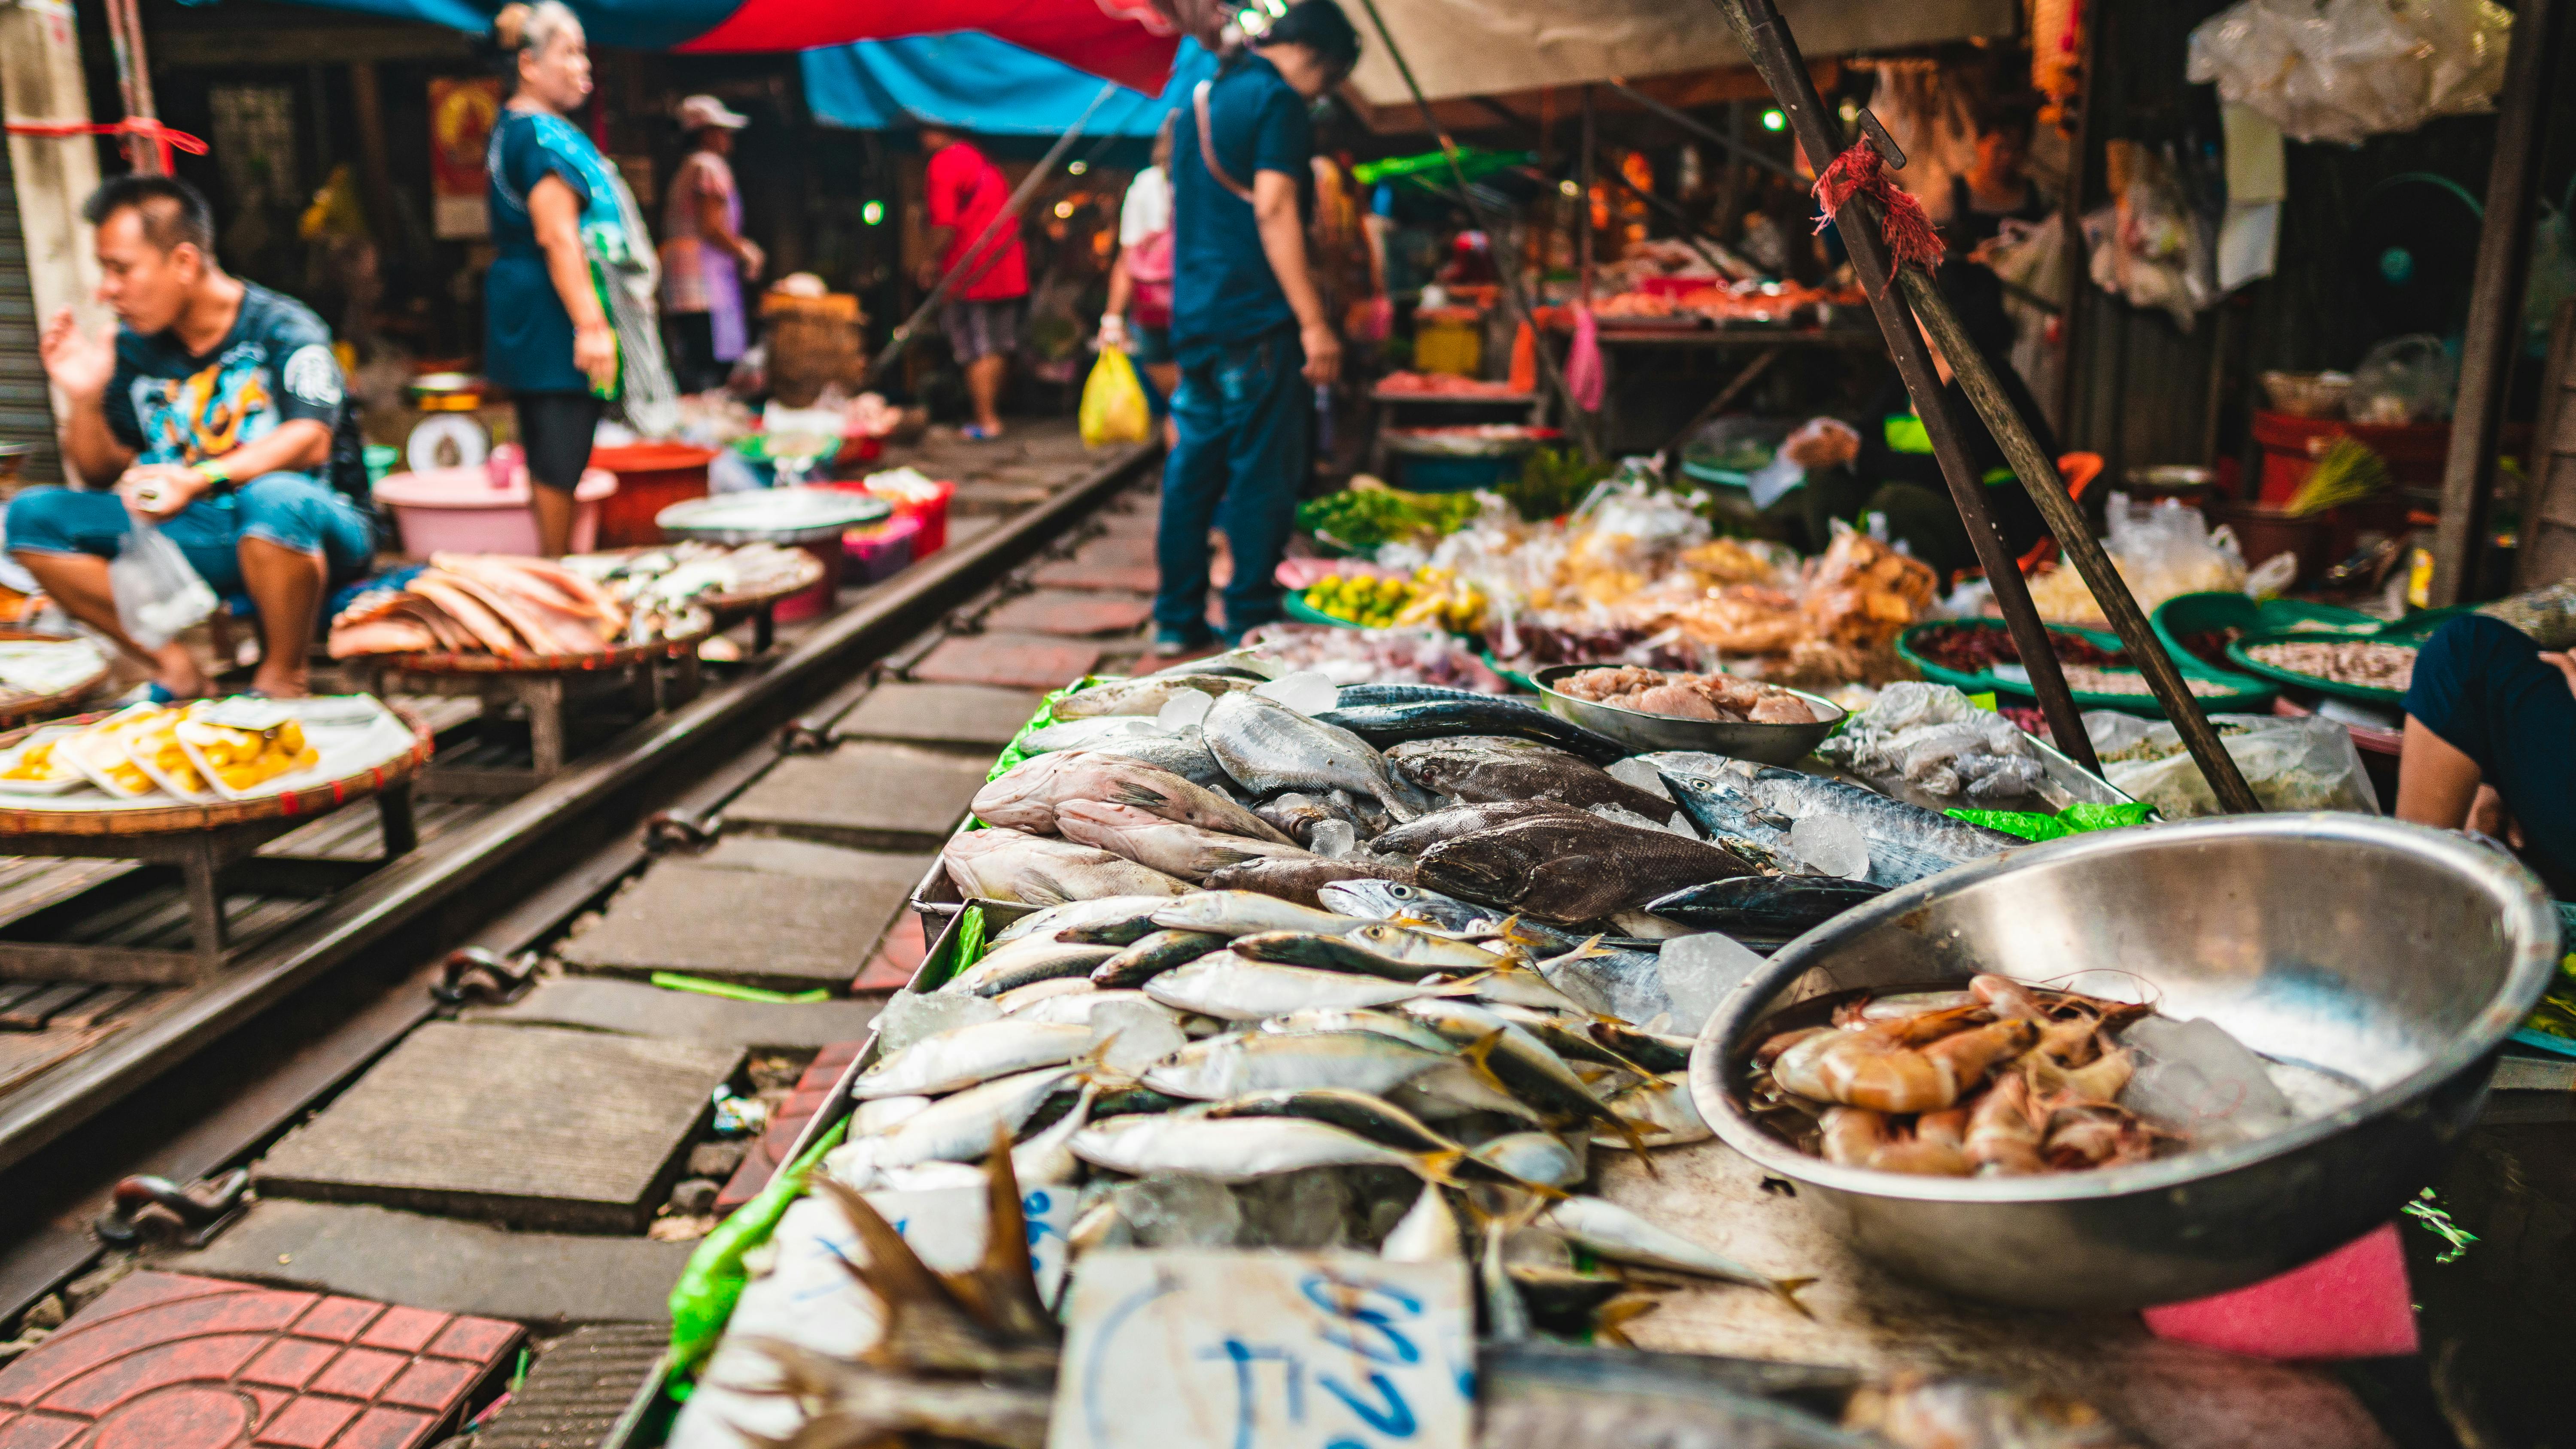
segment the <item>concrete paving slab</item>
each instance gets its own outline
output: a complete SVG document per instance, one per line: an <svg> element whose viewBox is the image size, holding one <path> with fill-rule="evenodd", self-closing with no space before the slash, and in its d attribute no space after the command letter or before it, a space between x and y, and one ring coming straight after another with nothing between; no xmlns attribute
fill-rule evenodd
<svg viewBox="0 0 2576 1449"><path fill-rule="evenodd" d="M850 742L824 755L792 756L781 760L723 809L729 831L758 830L848 847L933 853L948 839L990 771L990 758L888 743ZM920 862L904 885L917 881L927 862ZM882 919L868 921L869 941Z"/></svg>
<svg viewBox="0 0 2576 1449"><path fill-rule="evenodd" d="M1107 533L1080 546L1074 554L1074 562L1096 566L1152 567L1156 564L1155 539L1151 530L1138 531L1131 524L1128 531Z"/></svg>
<svg viewBox="0 0 2576 1449"><path fill-rule="evenodd" d="M1011 741L1041 705L1043 693L957 684L937 684L896 681L879 685L833 727L835 736L954 746L996 752Z"/></svg>
<svg viewBox="0 0 2576 1449"><path fill-rule="evenodd" d="M1034 582L1044 588L1108 591L1151 594L1159 585L1159 570L1152 564L1108 564L1077 560L1058 560L1041 566L1032 575Z"/></svg>
<svg viewBox="0 0 2576 1449"><path fill-rule="evenodd" d="M635 973L666 969L778 989L845 986L864 966L870 946L905 898L908 886L864 885L703 865L687 860L665 860L619 894L599 922L560 944L557 955L568 963L593 970Z"/></svg>
<svg viewBox="0 0 2576 1449"><path fill-rule="evenodd" d="M907 887L918 882L929 867L932 853L900 853L866 850L784 836L734 833L721 836L708 851L685 858L698 865L859 884L889 882Z"/></svg>
<svg viewBox="0 0 2576 1449"><path fill-rule="evenodd" d="M810 1049L866 1034L882 1003L849 999L788 1004L738 1001L615 978L578 976L542 981L520 1000L503 1006L469 1008L459 1016L465 1022L553 1026L721 1046L757 1048Z"/></svg>
<svg viewBox="0 0 2576 1449"><path fill-rule="evenodd" d="M0 1370L0 1440L18 1449L51 1449L77 1441L89 1449L237 1449L254 1443L274 1449L411 1449L433 1441L513 1358L523 1333L515 1324L363 1298L264 1288L210 1278L142 1270L119 1281L40 1345Z"/></svg>
<svg viewBox="0 0 2576 1449"><path fill-rule="evenodd" d="M711 1110L709 1095L741 1066L742 1049L542 1027L432 1022L416 1030L317 1117L293 1130L254 1167L254 1182L265 1196L373 1203L536 1228L605 1232L641 1232L679 1172L681 1155Z"/></svg>
<svg viewBox="0 0 2576 1449"><path fill-rule="evenodd" d="M271 1199L260 1201L205 1248L166 1261L176 1271L392 1300L418 1307L554 1326L596 1322L658 1323L668 1319L667 1296L696 1244L606 1235L522 1232L374 1206Z"/></svg>
<svg viewBox="0 0 2576 1449"><path fill-rule="evenodd" d="M1133 633L1151 617L1152 600L1142 595L1092 591L1042 589L1004 601L986 614L982 623L989 629L1022 631L1074 637L1087 637Z"/></svg>
<svg viewBox="0 0 2576 1449"><path fill-rule="evenodd" d="M1089 672L1102 653L1096 645L1038 635L988 633L946 638L910 670L913 679L930 682L968 683L1031 690L1054 690Z"/></svg>
<svg viewBox="0 0 2576 1449"><path fill-rule="evenodd" d="M548 1346L506 1406L476 1429L473 1449L587 1449L604 1442L668 1345L668 1331L656 1325L604 1324L581 1328Z"/></svg>

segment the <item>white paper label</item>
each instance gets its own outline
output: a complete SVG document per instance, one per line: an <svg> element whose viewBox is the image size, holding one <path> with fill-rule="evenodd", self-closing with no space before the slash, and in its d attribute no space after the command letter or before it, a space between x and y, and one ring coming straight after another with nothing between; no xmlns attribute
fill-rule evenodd
<svg viewBox="0 0 2576 1449"><path fill-rule="evenodd" d="M1474 1390L1473 1315L1463 1263L1391 1263L1368 1254L1176 1250L1125 1252L1095 1250L1079 1263L1067 1310L1068 1340L1049 1427L1051 1449L1105 1449L1149 1444L1156 1449L1374 1449L1379 1446L1461 1449L1469 1442Z"/></svg>

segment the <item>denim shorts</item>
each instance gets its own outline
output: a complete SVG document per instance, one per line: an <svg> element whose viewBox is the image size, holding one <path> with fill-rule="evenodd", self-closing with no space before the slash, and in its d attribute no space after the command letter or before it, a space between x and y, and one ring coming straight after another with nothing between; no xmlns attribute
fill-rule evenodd
<svg viewBox="0 0 2576 1449"><path fill-rule="evenodd" d="M995 301L950 300L943 310L942 325L957 362L962 365L989 356L1007 356L1018 349L1025 297Z"/></svg>
<svg viewBox="0 0 2576 1449"><path fill-rule="evenodd" d="M309 474L274 471L240 483L229 497L201 497L158 526L219 595L232 596L244 590L237 545L243 537L258 538L301 553L322 555L333 584L364 575L373 564L374 535L371 521L353 503ZM6 547L14 553L86 554L113 559L132 525L123 499L113 491L85 492L56 486L25 490L10 501L6 513Z"/></svg>

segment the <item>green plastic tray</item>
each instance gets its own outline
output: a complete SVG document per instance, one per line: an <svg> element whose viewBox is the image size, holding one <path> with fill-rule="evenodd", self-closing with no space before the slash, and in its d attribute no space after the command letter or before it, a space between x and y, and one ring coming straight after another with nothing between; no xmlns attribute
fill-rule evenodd
<svg viewBox="0 0 2576 1449"><path fill-rule="evenodd" d="M2401 704L2403 691L2344 684L2277 668L2252 659L2246 651L2251 647L2282 642L2316 642L2316 634L2286 631L2246 636L2230 644L2227 654L2246 671L2296 688L2365 703L2392 707ZM2369 642L2408 644L2416 642L2413 637L2385 633L2369 637Z"/></svg>
<svg viewBox="0 0 2576 1449"><path fill-rule="evenodd" d="M2333 606L2282 599L2257 601L2239 591L2179 594L2158 607L2150 618L2151 629L2178 659L2188 654L2181 640L2186 635L2233 627L2245 633L2309 632L2361 636L2380 630L2382 622L2365 613Z"/></svg>
<svg viewBox="0 0 2576 1449"><path fill-rule="evenodd" d="M2036 692L2031 685L1983 671L1965 672L1932 663L1912 646L1921 631L1946 623L2005 630L2003 621L1975 619L1930 622L1909 627L1896 641L1899 653L1932 680L1956 686L1969 694L1989 692L2036 700ZM2277 689L2256 678L2215 669L2177 648L2170 649L2180 671L2188 678L2211 680L2232 686L2232 693L2198 697L2205 712L2242 713L2268 711ZM2163 711L2153 695L2106 694L2077 690L2070 695L2079 708L2111 710L2162 719ZM2108 651L2123 648L2115 633L2050 624L2050 630L2082 638Z"/></svg>
<svg viewBox="0 0 2576 1449"><path fill-rule="evenodd" d="M1306 604L1301 591L1291 590L1283 592L1282 599L1283 611L1290 620L1301 623L1331 627L1358 629L1366 626L1326 614Z"/></svg>

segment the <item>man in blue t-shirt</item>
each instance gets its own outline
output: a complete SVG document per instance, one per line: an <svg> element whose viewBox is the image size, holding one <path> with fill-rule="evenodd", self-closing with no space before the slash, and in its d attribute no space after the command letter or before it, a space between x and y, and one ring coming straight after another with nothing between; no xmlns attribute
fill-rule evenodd
<svg viewBox="0 0 2576 1449"><path fill-rule="evenodd" d="M1295 500L1307 472L1309 390L1337 377L1341 353L1310 271L1304 236L1312 195L1310 102L1340 83L1358 58L1359 37L1332 0L1299 0L1250 49L1178 108L1172 157L1174 256L1172 345L1181 374L1171 406L1179 440L1166 463L1157 549L1160 584L1154 608L1158 652L1179 653L1207 645L1208 528L1221 520L1234 561L1225 593L1224 632L1229 640L1279 615L1279 589L1273 577L1292 526Z"/></svg>
<svg viewBox="0 0 2576 1449"><path fill-rule="evenodd" d="M176 699L203 695L211 687L199 664L176 639L147 649L122 627L109 569L137 519L160 530L220 596L247 595L258 616L263 652L252 688L277 697L305 693L307 656L327 590L369 570L375 542L356 428L326 326L302 303L227 275L214 259L212 213L197 190L173 178L135 173L110 180L86 203L102 277L99 295L123 324L113 338L81 333L67 309L53 317L39 341L40 360L71 406L61 441L73 474L114 491L36 488L11 499L6 516L7 548L67 610L152 670L154 684Z"/></svg>

